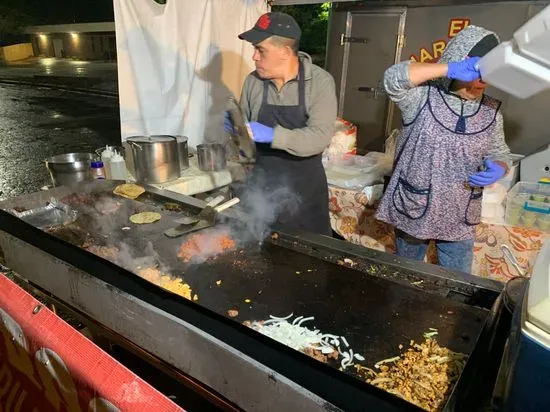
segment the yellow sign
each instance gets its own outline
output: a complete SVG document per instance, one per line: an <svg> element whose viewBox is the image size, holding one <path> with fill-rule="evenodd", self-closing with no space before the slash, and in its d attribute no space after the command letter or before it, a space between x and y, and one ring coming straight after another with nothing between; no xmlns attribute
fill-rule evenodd
<svg viewBox="0 0 550 412"><path fill-rule="evenodd" d="M417 55L411 55L408 59L418 62L435 62L440 58L447 44L447 40L441 39L433 42L429 48L422 47ZM457 35L463 29L470 25L470 19L466 18L451 18L449 24L447 34L448 39L451 39Z"/></svg>

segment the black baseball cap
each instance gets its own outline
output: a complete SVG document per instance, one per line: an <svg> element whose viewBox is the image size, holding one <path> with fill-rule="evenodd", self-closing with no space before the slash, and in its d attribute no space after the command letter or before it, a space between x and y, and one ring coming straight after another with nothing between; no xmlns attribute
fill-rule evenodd
<svg viewBox="0 0 550 412"><path fill-rule="evenodd" d="M294 18L287 14L278 12L269 12L260 17L253 28L239 35L239 39L247 41L253 44L259 43L272 36L278 36L292 39L299 40L301 36L301 30Z"/></svg>

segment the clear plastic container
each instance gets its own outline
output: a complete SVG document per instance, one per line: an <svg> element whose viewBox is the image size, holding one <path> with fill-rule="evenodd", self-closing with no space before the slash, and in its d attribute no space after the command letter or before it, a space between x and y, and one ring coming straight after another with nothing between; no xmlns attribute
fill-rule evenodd
<svg viewBox="0 0 550 412"><path fill-rule="evenodd" d="M102 161L94 161L92 162L91 163L91 173L93 178L96 179L105 179L105 174L104 165Z"/></svg>
<svg viewBox="0 0 550 412"><path fill-rule="evenodd" d="M123 157L116 151L115 152L111 159L110 165L111 177L112 180L127 180L127 171L125 162Z"/></svg>
<svg viewBox="0 0 550 412"><path fill-rule="evenodd" d="M506 208L506 223L512 225L535 229L550 233L550 184L546 183L518 182L508 193Z"/></svg>

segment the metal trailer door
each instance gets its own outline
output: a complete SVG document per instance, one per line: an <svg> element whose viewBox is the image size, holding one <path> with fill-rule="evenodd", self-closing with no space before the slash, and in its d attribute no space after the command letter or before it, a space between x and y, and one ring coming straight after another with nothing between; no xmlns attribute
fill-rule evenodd
<svg viewBox="0 0 550 412"><path fill-rule="evenodd" d="M56 58L60 58L63 57L63 52L62 54L63 46L63 41L60 39L54 39L53 41L54 55Z"/></svg>
<svg viewBox="0 0 550 412"><path fill-rule="evenodd" d="M346 32L341 35L341 44L344 48L343 62L339 102L339 116L355 124L358 128L357 145L359 153L367 151L383 151L385 137L390 131L393 106L383 92L381 85L385 70L400 59L403 45L406 8L390 8L361 12L347 12Z"/></svg>

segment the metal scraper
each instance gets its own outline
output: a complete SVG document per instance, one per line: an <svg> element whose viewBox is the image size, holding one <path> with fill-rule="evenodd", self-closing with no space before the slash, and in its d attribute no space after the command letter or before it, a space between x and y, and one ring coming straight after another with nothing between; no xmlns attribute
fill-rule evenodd
<svg viewBox="0 0 550 412"><path fill-rule="evenodd" d="M190 224L181 224L178 226L167 230L163 233L168 237L175 238L183 235L210 227L215 224L217 214L240 202L240 198L234 198L216 207L206 206L198 215L199 219L198 222Z"/></svg>
<svg viewBox="0 0 550 412"><path fill-rule="evenodd" d="M198 214L194 216L184 216L183 218L177 219L176 218L175 223L187 225L192 225L190 224L197 223L200 219L200 215ZM212 207L212 208L216 206L224 200L224 196L221 195L208 202L206 206L208 207Z"/></svg>
<svg viewBox="0 0 550 412"><path fill-rule="evenodd" d="M232 121L235 132L232 135L232 140L237 147L242 160L246 163L254 163L256 158L256 148L249 129L248 123L243 114L240 106L236 100L232 97L230 97L228 103L228 111Z"/></svg>

